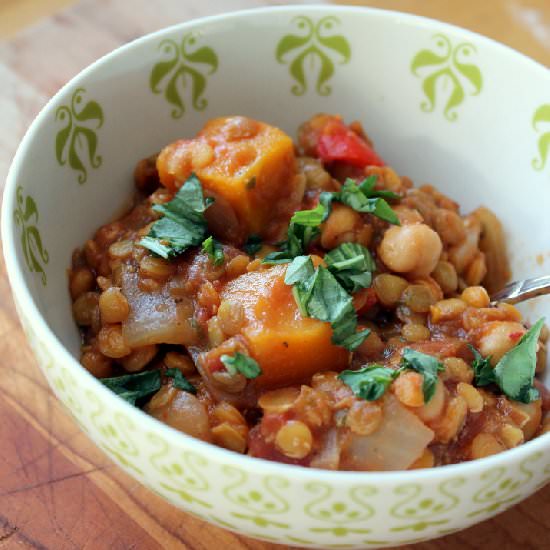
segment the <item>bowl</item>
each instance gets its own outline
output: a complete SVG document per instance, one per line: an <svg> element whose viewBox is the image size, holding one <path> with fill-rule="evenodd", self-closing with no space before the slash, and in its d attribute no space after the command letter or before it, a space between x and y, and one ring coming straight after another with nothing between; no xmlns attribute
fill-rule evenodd
<svg viewBox="0 0 550 550"><path fill-rule="evenodd" d="M30 344L51 387L87 435L125 471L176 506L206 521L250 536L281 543L328 548L384 547L416 542L456 531L504 510L541 487L550 477L550 435L545 435L512 450L481 460L427 470L377 473L335 472L300 468L247 457L193 439L162 424L112 394L78 364L79 334L72 320L66 273L72 252L100 225L120 214L131 198L134 163L177 138L193 135L209 117L240 113L276 124L294 136L298 124L316 112L333 112L362 121L382 156L417 183L430 182L458 201L465 212L485 203L504 221L515 279L548 271L550 223L550 74L544 67L508 48L473 33L432 20L392 12L346 7L295 6L246 11L187 22L136 40L94 63L62 88L41 111L21 143L10 170L3 201L2 234L7 267L16 305ZM546 315L550 320L550 300L541 298L523 309L528 321Z"/></svg>

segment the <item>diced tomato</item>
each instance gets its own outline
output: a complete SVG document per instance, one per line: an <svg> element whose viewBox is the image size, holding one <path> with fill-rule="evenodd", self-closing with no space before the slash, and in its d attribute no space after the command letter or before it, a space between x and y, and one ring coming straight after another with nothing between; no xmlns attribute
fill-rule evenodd
<svg viewBox="0 0 550 550"><path fill-rule="evenodd" d="M328 163L336 161L344 162L358 167L373 166L384 166L385 162L381 158L363 139L351 130L340 120L334 118L329 120L322 130L318 138L317 147L317 151L318 155L322 161Z"/></svg>

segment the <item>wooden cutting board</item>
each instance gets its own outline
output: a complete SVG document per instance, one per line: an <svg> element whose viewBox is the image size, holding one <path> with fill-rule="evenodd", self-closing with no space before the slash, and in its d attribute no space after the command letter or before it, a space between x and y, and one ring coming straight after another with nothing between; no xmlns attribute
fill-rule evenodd
<svg viewBox="0 0 550 550"><path fill-rule="evenodd" d="M77 428L52 395L27 346L16 317L2 259L0 259L0 550L30 548L59 550L72 549L153 549L162 548L275 550L275 545L244 538L201 522L179 511L137 483L112 464ZM27 126L49 96L87 64L121 44L147 32L196 16L268 4L267 0L156 0L84 0L67 11L51 16L0 45L0 186L4 183L9 162ZM507 42L546 63L550 64L550 4L548 0L533 1L467 0L444 2L437 0L387 0L362 3L432 15L467 26ZM416 550L468 548L490 550L541 549L550 548L550 486L523 503L489 521L457 534L415 546Z"/></svg>

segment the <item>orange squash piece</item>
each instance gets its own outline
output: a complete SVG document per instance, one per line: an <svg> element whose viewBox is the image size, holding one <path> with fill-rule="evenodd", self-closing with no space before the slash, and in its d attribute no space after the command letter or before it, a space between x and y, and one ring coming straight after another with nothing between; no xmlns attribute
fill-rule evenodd
<svg viewBox="0 0 550 550"><path fill-rule="evenodd" d="M279 265L266 270L247 273L227 283L221 292L221 299L240 303L244 307L246 321L242 333L246 340L250 354L261 366L263 374L255 380L259 388L270 388L289 385L305 381L314 374L326 370L341 370L349 364L350 352L331 343L332 329L329 324L315 319L302 317L293 297L291 287L283 283L287 266Z"/></svg>
<svg viewBox="0 0 550 550"><path fill-rule="evenodd" d="M267 239L277 239L292 213L299 205L303 192L296 183L294 147L291 138L276 127L241 116L211 119L193 140L178 140L169 145L160 153L157 162L160 180L167 187L173 190L178 189L193 171L202 183L206 195L215 198L216 202L207 210L207 219L212 232L236 244L241 244L250 234L257 234Z"/></svg>

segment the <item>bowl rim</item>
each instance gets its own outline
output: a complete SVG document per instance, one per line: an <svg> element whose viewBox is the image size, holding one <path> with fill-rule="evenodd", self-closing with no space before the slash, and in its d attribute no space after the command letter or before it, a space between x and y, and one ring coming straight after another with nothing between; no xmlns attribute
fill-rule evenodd
<svg viewBox="0 0 550 550"><path fill-rule="evenodd" d="M138 45L155 41L160 37L178 30L191 30L233 19L250 18L276 13L301 14L354 14L418 26L431 27L440 31L445 30L464 36L497 50L503 51L513 58L550 77L550 71L540 63L504 44L493 39L455 25L426 17L392 10L358 6L306 4L253 8L197 18L162 28L139 37L102 56L75 75L54 94L41 109L26 131L17 149L9 169L4 190L1 218L1 231L6 269L13 294L21 308L32 322L33 328L48 344L49 350L58 362L70 367L73 374L92 386L105 401L117 400L115 406L119 406L128 416L138 418L142 431L159 432L169 441L180 440L179 446L207 457L210 462L245 469L257 475L267 474L301 478L308 480L323 478L326 482L332 484L368 481L383 485L406 481L430 481L437 482L452 475L467 477L482 467L486 469L519 462L531 455L550 449L550 433L543 434L519 446L488 457L455 464L416 470L382 471L335 471L301 467L236 453L192 437L165 424L119 398L86 370L64 346L41 314L26 283L22 264L16 259L14 223L12 212L21 164L32 148L33 136L43 123L58 98L71 88Z"/></svg>

